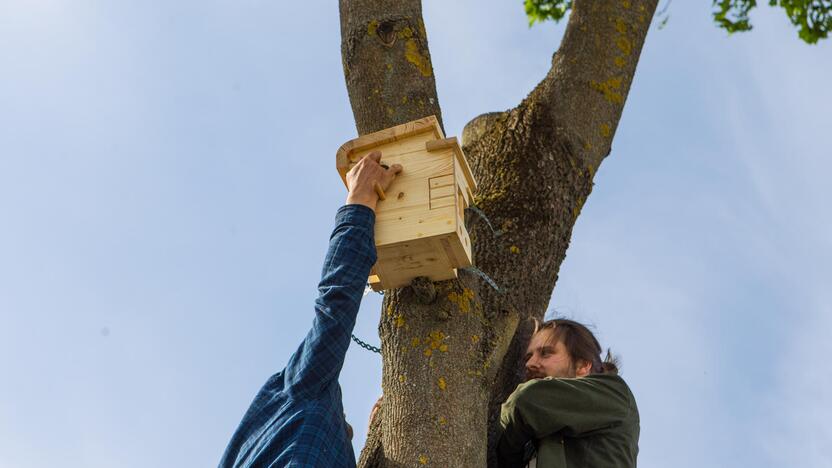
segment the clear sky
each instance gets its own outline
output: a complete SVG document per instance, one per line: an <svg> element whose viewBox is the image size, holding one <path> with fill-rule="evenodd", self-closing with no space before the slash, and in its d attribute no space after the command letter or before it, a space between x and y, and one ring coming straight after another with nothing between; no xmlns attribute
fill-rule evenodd
<svg viewBox="0 0 832 468"><path fill-rule="evenodd" d="M0 467L214 467L254 394L269 375L280 370L311 324L316 286L334 214L346 196L333 159L340 144L356 135L342 75L337 1L198 1L0 0ZM640 467L822 467L832 461L832 339L832 225L829 133L832 128L832 44L802 44L782 13L763 6L752 16L755 31L730 37L711 23L709 1L671 3L667 27L651 29L610 155L596 175L596 186L578 220L550 310L594 325L602 342L623 356L622 372L638 399L642 424ZM428 1L423 6L447 134L458 135L470 117L515 106L546 72L564 25L527 26L521 1ZM380 392L380 357L352 345L341 378L347 415L356 429L356 452L363 445L367 413ZM376 344L379 296L371 295L362 307L355 333Z"/></svg>

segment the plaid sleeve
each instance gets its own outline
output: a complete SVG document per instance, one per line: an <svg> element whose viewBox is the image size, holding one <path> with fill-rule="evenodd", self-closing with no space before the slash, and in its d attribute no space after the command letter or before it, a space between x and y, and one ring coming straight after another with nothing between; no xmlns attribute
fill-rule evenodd
<svg viewBox="0 0 832 468"><path fill-rule="evenodd" d="M375 215L371 209L362 205L346 205L339 209L323 268L321 280L318 286L319 295L315 303L315 315L311 329L289 361L285 370L287 390L296 396L302 394L309 395L318 392L326 385L337 380L344 361L370 269L377 259L373 235Z"/></svg>

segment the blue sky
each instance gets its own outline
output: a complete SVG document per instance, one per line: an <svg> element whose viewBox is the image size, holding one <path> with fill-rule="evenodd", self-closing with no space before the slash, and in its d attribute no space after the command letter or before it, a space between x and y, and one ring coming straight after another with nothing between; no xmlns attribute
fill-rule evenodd
<svg viewBox="0 0 832 468"><path fill-rule="evenodd" d="M281 369L312 321L312 303L333 216L346 195L333 163L336 149L355 134L341 68L337 2L187 1L182 2L6 0L0 2L0 399L0 467L201 467L215 465L252 397L268 376ZM827 360L832 353L832 223L829 145L832 62L830 45L808 46L799 41L782 13L763 7L753 15L754 32L729 37L711 23L708 2L672 2L667 28L651 30L610 156L597 173L595 188L578 221L550 310L594 325L602 342L623 356L623 374L637 395L642 421L640 467L827 466L832 456L832 371ZM447 134L456 136L473 115L513 107L544 75L564 29L562 25L527 26L520 1L428 1L423 5ZM353 345L341 378L347 415L356 428L356 450L364 444L366 415L380 392L380 358ZM367 296L355 333L377 344L378 296Z"/></svg>

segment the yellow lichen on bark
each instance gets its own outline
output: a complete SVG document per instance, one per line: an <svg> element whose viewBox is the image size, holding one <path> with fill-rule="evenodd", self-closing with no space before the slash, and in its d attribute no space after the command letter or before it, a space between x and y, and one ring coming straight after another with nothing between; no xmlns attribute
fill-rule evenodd
<svg viewBox="0 0 832 468"><path fill-rule="evenodd" d="M621 77L612 77L601 83L594 81L590 81L590 86L603 94L606 100L612 103L620 105L624 103L624 96L618 91L621 87L622 81Z"/></svg>
<svg viewBox="0 0 832 468"><path fill-rule="evenodd" d="M471 308L471 301L474 297L474 294L472 290L468 288L464 288L462 293L460 294L454 291L450 292L448 295L448 300L457 306L460 311L464 313L468 313Z"/></svg>
<svg viewBox="0 0 832 468"><path fill-rule="evenodd" d="M573 219L577 219L580 214L580 213L585 202L585 198L580 198L577 203L575 207L574 206L572 211L573 215Z"/></svg>
<svg viewBox="0 0 832 468"><path fill-rule="evenodd" d="M482 209L482 207L490 203L496 202L506 196L508 192L504 189L499 189L491 192L487 194L479 194L475 196L475 204Z"/></svg>
<svg viewBox="0 0 832 468"><path fill-rule="evenodd" d="M447 336L441 331L435 331L431 332L425 342L428 344L431 349L439 349L443 343Z"/></svg>
<svg viewBox="0 0 832 468"><path fill-rule="evenodd" d="M422 339L418 338L412 338L411 343L412 347L417 347L421 344L425 345L423 351L423 355L427 357L431 357L435 350L444 353L448 352L449 348L448 344L445 341L449 338L441 331L437 330L432 332L426 337Z"/></svg>
<svg viewBox="0 0 832 468"><path fill-rule="evenodd" d="M368 24L368 29L367 27L368 35L372 36L376 34L379 23L375 20L371 20Z"/></svg>
<svg viewBox="0 0 832 468"><path fill-rule="evenodd" d="M623 36L616 39L616 45L621 52L626 56L630 55L632 51L632 43L627 37Z"/></svg>
<svg viewBox="0 0 832 468"><path fill-rule="evenodd" d="M432 67L429 59L420 51L419 46L416 40L410 37L405 43L405 56L406 60L415 66L423 76L428 77L432 75Z"/></svg>
<svg viewBox="0 0 832 468"><path fill-rule="evenodd" d="M413 32L411 28L410 27L406 27L397 32L397 36L401 39L407 39L412 37L413 36Z"/></svg>

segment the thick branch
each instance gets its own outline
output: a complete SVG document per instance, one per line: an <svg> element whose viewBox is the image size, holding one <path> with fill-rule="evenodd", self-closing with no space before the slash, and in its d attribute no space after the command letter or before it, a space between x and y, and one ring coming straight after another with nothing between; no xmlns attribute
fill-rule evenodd
<svg viewBox="0 0 832 468"><path fill-rule="evenodd" d="M508 290L523 315L541 318L547 305L577 217L592 188L592 180L599 164L609 152L612 138L617 127L657 0L576 0L560 50L554 56L552 69L526 99L515 108L505 112L484 114L470 122L463 133L464 148L479 184L477 203L503 235L498 238L481 224L475 226L473 234L476 263Z"/></svg>
<svg viewBox="0 0 832 468"><path fill-rule="evenodd" d="M442 125L441 115L424 24L419 0L340 0L342 49L342 58L347 87L358 133L362 135L431 115L436 115Z"/></svg>
<svg viewBox="0 0 832 468"><path fill-rule="evenodd" d="M644 41L657 4L657 0L576 0L560 48L554 56L550 72L529 97L545 105L545 111L550 113L553 120L562 124L593 172L608 154L635 72Z"/></svg>
<svg viewBox="0 0 832 468"><path fill-rule="evenodd" d="M463 133L464 148L479 184L477 204L487 215L499 234L480 223L472 228L476 265L493 277L508 293L522 318L543 318L570 241L572 229L592 188L592 180L599 164L609 154L611 142L621 116L643 43L656 6L656 0L576 0L560 50L555 54L550 72L522 103L506 112L484 114L470 122ZM505 356L491 392L489 444L493 451L496 419L500 404L515 387L522 375L522 355L531 330L523 320ZM494 459L490 455L488 464L493 467Z"/></svg>

